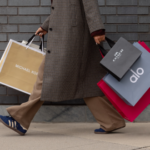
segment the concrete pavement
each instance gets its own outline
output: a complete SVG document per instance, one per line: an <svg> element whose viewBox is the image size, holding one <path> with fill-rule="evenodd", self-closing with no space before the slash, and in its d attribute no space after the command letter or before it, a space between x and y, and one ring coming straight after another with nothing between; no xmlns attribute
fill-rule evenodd
<svg viewBox="0 0 150 150"><path fill-rule="evenodd" d="M92 131L100 126L96 123L32 123L29 130L25 136L20 136L0 123L0 150L150 150L150 123L127 123L126 128L118 130L111 134L94 134Z"/></svg>

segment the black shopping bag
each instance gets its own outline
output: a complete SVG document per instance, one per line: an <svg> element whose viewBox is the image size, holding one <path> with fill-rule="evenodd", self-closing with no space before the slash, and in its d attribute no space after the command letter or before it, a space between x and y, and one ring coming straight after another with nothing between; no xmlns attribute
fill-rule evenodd
<svg viewBox="0 0 150 150"><path fill-rule="evenodd" d="M100 50L103 55L105 55L105 57L101 60L100 64L111 74L118 80L120 81L131 67L138 59L141 56L142 52L125 39L121 37L115 44L112 40L111 40L107 38L106 39L111 48L108 52L107 54L106 50L103 47L99 45Z"/></svg>

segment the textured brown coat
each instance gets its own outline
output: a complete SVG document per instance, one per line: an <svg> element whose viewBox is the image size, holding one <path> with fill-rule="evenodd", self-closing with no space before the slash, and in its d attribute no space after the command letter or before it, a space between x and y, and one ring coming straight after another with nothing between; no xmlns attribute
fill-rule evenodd
<svg viewBox="0 0 150 150"><path fill-rule="evenodd" d="M42 28L48 31L47 48L46 58L45 62L43 83L41 101L51 101L55 102L74 99L83 98L89 97L102 96L103 94L98 87L97 83L106 73L103 68L99 64L100 59L101 61L101 56L99 50L90 34L94 31L105 28L102 22L97 0L54 0L54 1L51 7L51 14L45 21L42 25Z"/></svg>

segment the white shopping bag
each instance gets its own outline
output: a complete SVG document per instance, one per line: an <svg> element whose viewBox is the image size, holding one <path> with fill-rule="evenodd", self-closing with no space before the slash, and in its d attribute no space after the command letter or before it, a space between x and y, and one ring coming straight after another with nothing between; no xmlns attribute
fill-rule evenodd
<svg viewBox="0 0 150 150"><path fill-rule="evenodd" d="M39 67L42 61L45 56L45 54L43 46L44 45L43 43L44 41L42 39L42 51L38 48L32 45L32 47L30 46L32 43L35 37L35 35L33 35L31 39L30 37L30 42L28 42L28 45L21 43L11 39L10 40L4 52L0 62L0 84L2 84L12 88L30 95L33 89L34 84L35 84L38 72Z"/></svg>

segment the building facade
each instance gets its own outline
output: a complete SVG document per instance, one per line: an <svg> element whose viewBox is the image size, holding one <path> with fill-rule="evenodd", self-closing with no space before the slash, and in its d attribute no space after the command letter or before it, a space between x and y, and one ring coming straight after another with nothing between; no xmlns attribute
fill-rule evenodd
<svg viewBox="0 0 150 150"><path fill-rule="evenodd" d="M125 38L131 42L139 41L140 40L146 42L149 47L150 45L150 0L98 0L99 5L99 9L102 15L103 22L105 23L106 31L106 35L110 38L115 41L121 36ZM0 57L1 57L10 38L20 42L23 40L28 40L31 36L49 15L51 13L50 6L51 5L50 0L1 0L0 5ZM59 103L51 103L45 102L41 109L39 111L33 121L41 121L64 122L84 122L95 121L92 115L89 111L82 99L76 101L73 100ZM11 105L17 105L27 101L29 97L29 95L22 93L2 85L0 85L0 114L6 114L5 108ZM149 106L136 121L150 121L150 116L148 119ZM39 44L39 39L38 36L35 40L35 43ZM109 49L107 43L104 43L104 48ZM43 121L42 113L47 115ZM46 44L46 37L45 39L45 46Z"/></svg>

